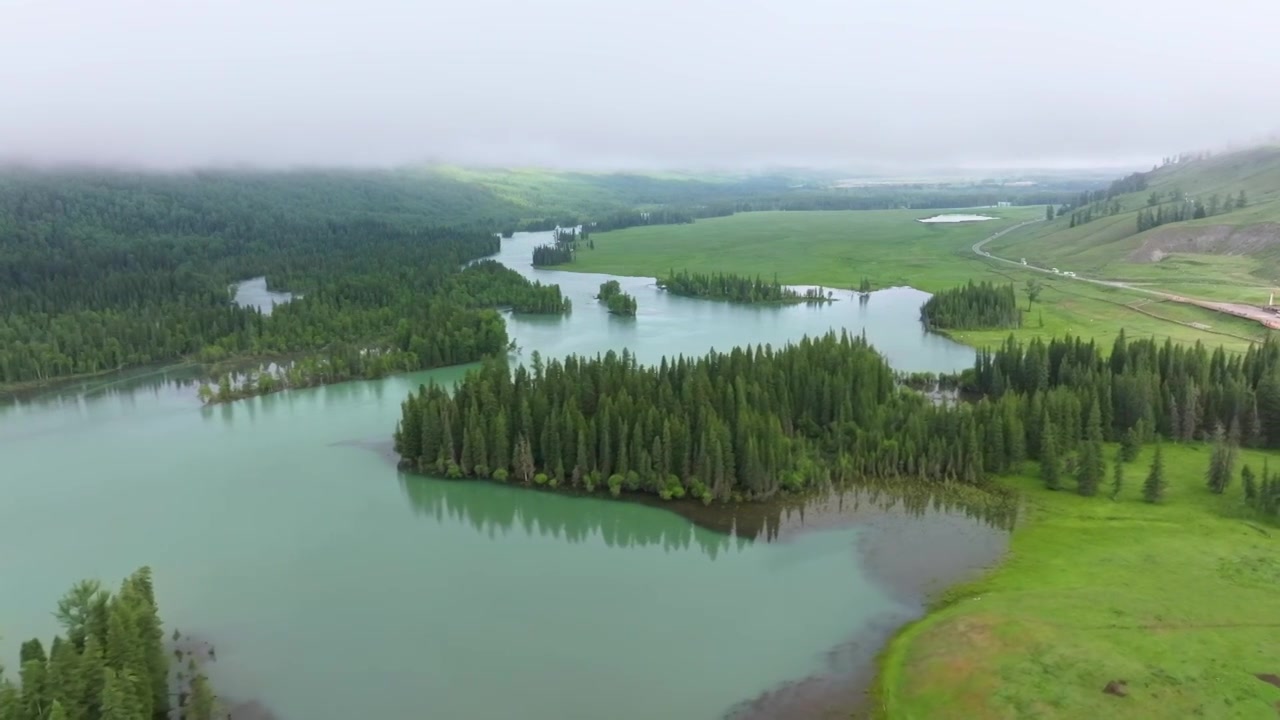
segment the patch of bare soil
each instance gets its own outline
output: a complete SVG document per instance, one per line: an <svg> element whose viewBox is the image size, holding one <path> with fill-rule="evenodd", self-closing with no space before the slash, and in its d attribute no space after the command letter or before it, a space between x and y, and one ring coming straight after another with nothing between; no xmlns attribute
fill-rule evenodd
<svg viewBox="0 0 1280 720"><path fill-rule="evenodd" d="M1128 695L1127 682L1123 680L1114 680L1107 683L1103 690L1104 693L1114 695L1118 697L1125 697Z"/></svg>
<svg viewBox="0 0 1280 720"><path fill-rule="evenodd" d="M1260 680L1280 688L1280 675L1269 673L1259 673L1254 676Z"/></svg>
<svg viewBox="0 0 1280 720"><path fill-rule="evenodd" d="M1141 246L1126 258L1131 262L1157 262L1172 253L1243 255L1251 254L1280 243L1280 224L1271 223L1242 226L1219 225L1201 226L1164 226L1150 232Z"/></svg>

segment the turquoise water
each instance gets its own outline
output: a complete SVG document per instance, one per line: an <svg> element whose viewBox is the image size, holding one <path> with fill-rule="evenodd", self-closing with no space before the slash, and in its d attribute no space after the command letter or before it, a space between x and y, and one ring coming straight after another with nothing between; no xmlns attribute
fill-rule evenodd
<svg viewBox="0 0 1280 720"><path fill-rule="evenodd" d="M12 668L20 640L56 632L50 610L73 580L94 576L114 583L140 565L152 565L166 624L215 643L214 680L227 699L260 701L280 719L417 718L714 718L775 688L833 672L831 649L918 611L918 601L897 592L891 574L871 567L889 535L928 537L931 547L993 537L975 521L945 513L921 518L879 513L771 542L713 532L660 508L594 498L575 498L484 483L453 482L404 475L386 451L402 398L422 381L456 381L464 367L291 392L205 408L181 373L155 372L83 384L0 409L0 636L0 657ZM535 271L517 265L536 238L522 237L503 246L514 267L563 284L576 306L567 320L511 318L511 330L525 357L630 348L646 361L750 341L780 343L837 326L866 334L899 368L950 370L972 363L973 351L922 331L916 317L923 294L904 289L822 307L753 308L667 297L643 279L621 279L641 304L635 320L611 317L591 300L601 276Z"/></svg>

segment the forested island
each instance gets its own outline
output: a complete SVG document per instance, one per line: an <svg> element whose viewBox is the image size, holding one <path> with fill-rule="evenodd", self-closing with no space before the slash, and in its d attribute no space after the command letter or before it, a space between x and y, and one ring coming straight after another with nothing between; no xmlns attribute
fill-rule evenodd
<svg viewBox="0 0 1280 720"><path fill-rule="evenodd" d="M1000 285L986 281L979 283L969 281L966 285L938 292L931 296L921 308L921 320L929 327L935 329L975 330L988 329L1011 329L1021 327L1022 314L1018 307L1012 284Z"/></svg>
<svg viewBox="0 0 1280 720"><path fill-rule="evenodd" d="M610 280L600 285L597 297L598 301L605 304L611 314L626 316L635 316L637 309L637 303L634 297L622 291L619 282L615 280Z"/></svg>
<svg viewBox="0 0 1280 720"><path fill-rule="evenodd" d="M1131 456L1146 442L1216 439L1224 454L1233 446L1280 447L1280 346L1273 343L1229 359L1223 351L1119 338L1108 357L1096 345L1071 338L1020 344L1011 339L998 351L980 354L974 368L953 381L982 396L974 403L937 404L897 383L885 360L861 338L832 334L776 349L757 347L641 367L629 354L567 359L512 370L499 359L468 375L454 393L434 384L407 398L394 442L405 466L434 474L595 491L652 493L665 498L695 497L705 502L765 498L851 480L912 480L992 487L988 480L1029 458L1039 461L1045 484L1057 489L1073 476L1080 495L1096 495L1108 474L1103 442L1119 441ZM1248 497L1255 511L1274 519L1280 502L1280 477L1248 469ZM1222 459L1217 484L1235 471Z"/></svg>
<svg viewBox="0 0 1280 720"><path fill-rule="evenodd" d="M678 272L672 270L667 277L658 280L659 287L673 294L690 297L723 300L744 303L776 303L829 302L833 298L821 288L808 288L802 293L780 283L775 276L772 281L766 281L758 276L750 277L728 273L691 273L686 270Z"/></svg>
<svg viewBox="0 0 1280 720"><path fill-rule="evenodd" d="M179 717L189 720L212 720L225 716L201 667L207 653L184 646L181 634L175 631L170 645L163 630L155 599L150 569L144 567L123 581L118 592L113 594L94 581L78 582L58 603L55 614L65 634L55 637L47 648L36 638L21 645L18 685L4 678L0 668L0 720L144 720Z"/></svg>
<svg viewBox="0 0 1280 720"><path fill-rule="evenodd" d="M532 261L533 267L545 267L572 263L580 247L594 248L594 242L590 238L590 232L585 228L562 228L558 227L554 230L551 243L537 246L533 250Z"/></svg>

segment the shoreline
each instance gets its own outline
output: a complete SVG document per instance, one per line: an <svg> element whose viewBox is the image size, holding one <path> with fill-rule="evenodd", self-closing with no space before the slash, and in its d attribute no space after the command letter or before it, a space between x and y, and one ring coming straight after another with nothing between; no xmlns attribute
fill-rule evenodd
<svg viewBox="0 0 1280 720"><path fill-rule="evenodd" d="M726 709L727 720L768 720L797 717L873 717L877 708L884 658L898 636L931 616L939 599L993 571L1006 558L1013 528L1021 521L1021 495L1005 485L993 493L979 488L931 487L921 482L885 483L853 483L797 496L706 505L694 499L665 500L638 491L615 495L474 478L445 479L403 468L389 442L348 441L343 444L376 452L408 477L453 483L478 482L573 497L634 503L672 512L698 527L729 536L769 542L785 542L804 533L855 527L862 529L851 557L899 607L874 618L851 636L839 639L823 652L825 669L807 676L784 681ZM912 542L924 542L929 552L901 553ZM960 534L977 536L956 542Z"/></svg>

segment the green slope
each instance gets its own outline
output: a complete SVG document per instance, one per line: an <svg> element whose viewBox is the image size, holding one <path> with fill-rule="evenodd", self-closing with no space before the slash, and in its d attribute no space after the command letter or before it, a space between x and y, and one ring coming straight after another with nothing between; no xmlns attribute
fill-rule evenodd
<svg viewBox="0 0 1280 720"><path fill-rule="evenodd" d="M1280 147L1261 147L1163 167L1147 173L1148 187L1144 190L1119 196L1121 211L1072 228L1066 216L1008 235L987 247L995 254L1098 277L1141 283L1197 297L1265 303L1272 285L1280 284ZM1190 200L1208 203L1212 197L1237 197L1244 190L1247 206L1201 219L1170 223L1139 233L1138 212L1148 208L1150 194L1184 193Z"/></svg>

